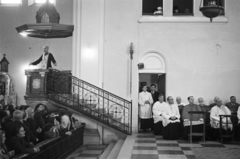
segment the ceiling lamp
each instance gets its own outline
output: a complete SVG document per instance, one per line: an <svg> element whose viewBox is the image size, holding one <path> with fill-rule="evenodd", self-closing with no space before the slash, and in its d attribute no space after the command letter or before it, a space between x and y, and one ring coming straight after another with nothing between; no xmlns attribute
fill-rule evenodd
<svg viewBox="0 0 240 159"><path fill-rule="evenodd" d="M202 3L203 0L201 0L200 7L200 11L201 11L203 15L211 19L210 20L212 23L212 19L218 16L222 13L223 13L224 9L224 7L220 5L220 0L204 0L203 6ZM204 7L201 7L202 6Z"/></svg>
<svg viewBox="0 0 240 159"><path fill-rule="evenodd" d="M73 31L74 27L73 25L69 25L59 24L60 16L56 9L55 9L54 5L49 2L49 0L47 0L39 9L37 12L36 17L36 24L25 24L16 28L19 34L23 35L23 36L39 38L63 38L72 36Z"/></svg>

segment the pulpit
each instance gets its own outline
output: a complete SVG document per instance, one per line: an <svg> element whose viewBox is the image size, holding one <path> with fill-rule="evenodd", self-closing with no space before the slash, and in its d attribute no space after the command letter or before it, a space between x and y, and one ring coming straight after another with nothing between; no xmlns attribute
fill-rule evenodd
<svg viewBox="0 0 240 159"><path fill-rule="evenodd" d="M44 99L50 94L71 94L71 75L71 71L59 71L51 69L27 69L29 70L25 70L25 75L27 75L26 94L25 99L33 98L34 99Z"/></svg>

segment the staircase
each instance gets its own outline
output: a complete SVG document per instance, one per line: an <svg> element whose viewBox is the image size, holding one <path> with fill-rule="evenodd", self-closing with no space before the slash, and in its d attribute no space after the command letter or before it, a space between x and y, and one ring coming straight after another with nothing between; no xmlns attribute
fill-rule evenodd
<svg viewBox="0 0 240 159"><path fill-rule="evenodd" d="M93 144L98 145L100 142L100 135L97 129L85 129L84 132L84 145L91 144Z"/></svg>
<svg viewBox="0 0 240 159"><path fill-rule="evenodd" d="M75 112L88 118L108 129L117 133L121 135L125 135L123 138L132 133L132 102L122 98L89 83L73 76L68 72L61 71L53 69L50 70L37 69L33 70L26 70L25 73L27 76L27 86L25 100L46 100L50 103L59 107L63 107Z"/></svg>

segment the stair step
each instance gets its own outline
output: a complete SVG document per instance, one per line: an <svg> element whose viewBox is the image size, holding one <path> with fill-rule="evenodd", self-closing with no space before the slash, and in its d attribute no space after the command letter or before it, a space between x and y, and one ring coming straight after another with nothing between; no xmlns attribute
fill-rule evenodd
<svg viewBox="0 0 240 159"><path fill-rule="evenodd" d="M84 131L84 135L99 135L99 133L97 129L85 129Z"/></svg>
<svg viewBox="0 0 240 159"><path fill-rule="evenodd" d="M117 142L111 142L105 150L101 155L99 158L100 159L107 159L107 158L111 152L116 143Z"/></svg>
<svg viewBox="0 0 240 159"><path fill-rule="evenodd" d="M115 145L114 146L112 150L108 156L107 159L116 159L117 158L122 146L124 142L124 140L123 139L119 139Z"/></svg>
<svg viewBox="0 0 240 159"><path fill-rule="evenodd" d="M98 144L96 145L100 144L100 135L97 129L85 129L84 132L84 145L89 144Z"/></svg>

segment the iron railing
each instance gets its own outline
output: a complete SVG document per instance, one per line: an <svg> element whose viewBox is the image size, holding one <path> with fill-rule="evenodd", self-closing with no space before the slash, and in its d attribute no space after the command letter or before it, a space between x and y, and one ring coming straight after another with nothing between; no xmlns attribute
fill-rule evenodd
<svg viewBox="0 0 240 159"><path fill-rule="evenodd" d="M126 134L132 134L132 102L124 99L111 93L89 83L85 81L79 79L65 72L60 71L53 69L48 73L47 78L47 90L48 98L53 101L57 102L64 105L98 121L119 131Z"/></svg>
<svg viewBox="0 0 240 159"><path fill-rule="evenodd" d="M84 126L81 127L73 131L71 136L63 136L52 139L48 139L52 141L44 141L35 146L40 147L40 152L39 152L35 154L24 154L18 155L13 157L13 159L64 159L78 148L83 145L83 138Z"/></svg>

